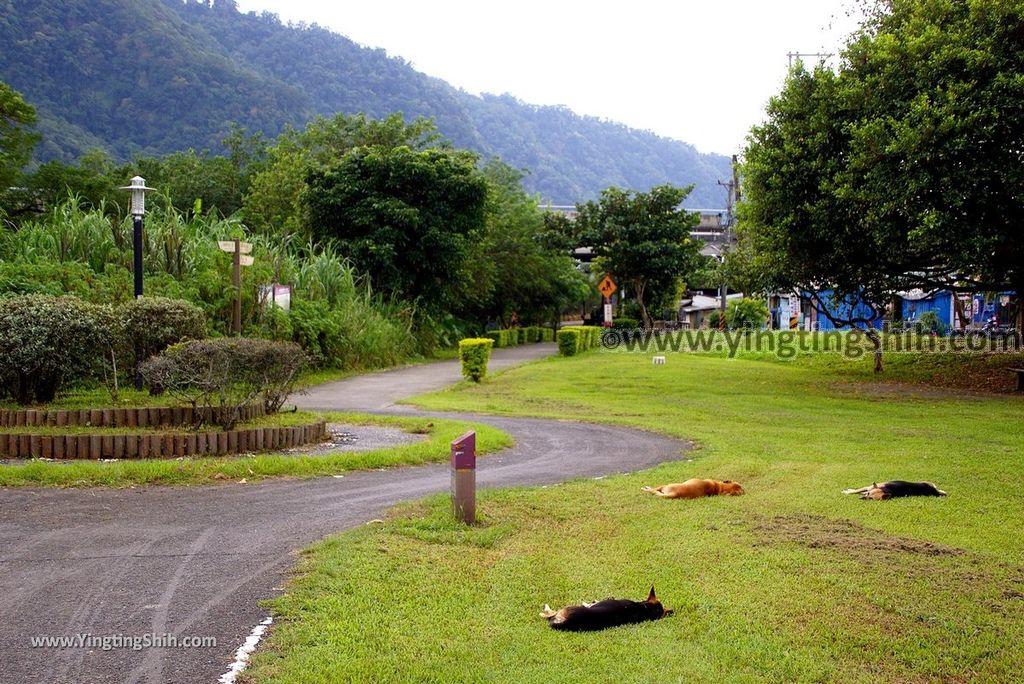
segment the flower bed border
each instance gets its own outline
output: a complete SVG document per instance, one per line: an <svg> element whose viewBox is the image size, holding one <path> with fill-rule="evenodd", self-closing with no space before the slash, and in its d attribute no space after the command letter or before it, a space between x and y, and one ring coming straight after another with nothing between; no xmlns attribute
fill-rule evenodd
<svg viewBox="0 0 1024 684"><path fill-rule="evenodd" d="M325 420L304 426L248 428L223 432L177 433L134 435L52 435L0 433L0 458L43 458L59 460L86 459L120 459L175 458L195 456L221 456L289 448L324 441L327 433Z"/></svg>
<svg viewBox="0 0 1024 684"><path fill-rule="evenodd" d="M70 410L46 409L0 409L0 427L29 427L36 426L59 427L69 426L118 428L173 427L197 423L196 415L205 411L205 424L217 424L220 408L194 410L189 406L171 407L110 408ZM239 420L243 423L266 415L262 402L241 407Z"/></svg>

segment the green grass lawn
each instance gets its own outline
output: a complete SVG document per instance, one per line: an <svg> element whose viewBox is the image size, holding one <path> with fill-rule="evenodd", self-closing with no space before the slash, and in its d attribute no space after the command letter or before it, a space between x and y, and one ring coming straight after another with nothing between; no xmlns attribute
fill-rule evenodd
<svg viewBox="0 0 1024 684"><path fill-rule="evenodd" d="M424 441L409 445L363 452L342 452L307 454L300 450L288 453L269 453L245 456L101 461L77 460L59 462L36 460L23 463L13 461L0 465L0 486L50 486L73 487L97 486L124 487L143 485L192 485L245 480L250 482L273 477L301 478L337 474L352 470L413 465L443 461L450 457L450 442L467 430L477 430L479 448L483 454L512 445L512 439L507 434L488 426L460 421L418 418L400 418L341 413L316 414L300 412L262 417L248 425L273 425L305 424L322 417L328 421L353 425L376 425L393 427L428 436Z"/></svg>
<svg viewBox="0 0 1024 684"><path fill-rule="evenodd" d="M476 387L466 384L419 399L418 404L437 409L607 421L698 441L693 461L668 464L640 474L482 494L483 525L469 529L450 522L444 496L399 508L387 522L342 533L308 550L286 594L270 603L277 623L244 677L249 682L756 682L913 682L1020 681L1019 663L1024 656L1024 495L1021 491L1023 403L1019 398L923 391L877 384L865 364L813 357L789 363L670 354L666 366L653 366L645 355L593 353L570 359L550 359L507 371ZM554 633L538 615L539 608L615 596L642 600L651 584L675 615L662 621L588 634ZM748 495L689 501L660 500L640 492L640 486L685 480L693 476L742 481ZM840 494L840 489L895 478L933 480L950 493L947 498L868 502ZM928 374L904 359L885 377L921 381Z"/></svg>

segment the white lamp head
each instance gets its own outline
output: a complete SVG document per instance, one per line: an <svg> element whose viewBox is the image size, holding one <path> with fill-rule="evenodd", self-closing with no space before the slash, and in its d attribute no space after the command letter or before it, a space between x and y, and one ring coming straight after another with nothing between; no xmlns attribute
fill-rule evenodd
<svg viewBox="0 0 1024 684"><path fill-rule="evenodd" d="M131 212L133 216L141 218L145 213L145 192L154 190L154 188L150 188L145 185L145 180L140 176L136 176L131 179L131 185L119 188L131 192Z"/></svg>

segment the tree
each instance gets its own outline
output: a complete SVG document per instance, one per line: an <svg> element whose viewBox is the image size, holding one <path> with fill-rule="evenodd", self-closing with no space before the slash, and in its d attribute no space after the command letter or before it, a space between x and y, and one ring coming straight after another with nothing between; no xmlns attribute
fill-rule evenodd
<svg viewBox="0 0 1024 684"><path fill-rule="evenodd" d="M419 150L437 142L437 136L432 123L422 118L408 124L399 113L378 121L361 115L347 116L340 114L330 118L318 117L300 131L288 127L266 153L267 158L253 178L244 198L244 212L248 225L260 232L300 233L304 226L302 194L306 188L306 180L311 172L325 169L336 163L348 152L360 146L375 146L386 148L405 146Z"/></svg>
<svg viewBox="0 0 1024 684"><path fill-rule="evenodd" d="M128 205L128 194L119 189L134 174L120 173L106 152L96 149L84 154L75 167L60 161L51 161L42 164L26 178L26 185L34 197L42 201L45 207L56 206L71 196L92 207L103 206L112 212L120 205Z"/></svg>
<svg viewBox="0 0 1024 684"><path fill-rule="evenodd" d="M30 130L36 119L35 109L24 100L22 96L0 80L0 201L8 193L9 189L18 184L22 170L31 159L33 150L38 140L38 135ZM8 203L4 201L0 206L0 212L4 212L4 205Z"/></svg>
<svg viewBox="0 0 1024 684"><path fill-rule="evenodd" d="M586 297L591 288L566 249L549 246L541 240L545 228L544 215L537 200L522 189L523 173L493 158L481 168L488 187L486 209L485 227L481 238L473 243L471 256L467 263L466 287L460 298L459 313L482 321L496 319L507 325L515 313L524 326L549 323L561 309Z"/></svg>
<svg viewBox="0 0 1024 684"><path fill-rule="evenodd" d="M881 340L870 324L898 292L914 288L974 291L1024 289L1024 244L1018 233L1024 210L1024 54L1018 47L1024 29L1024 5L1018 0L894 0L878 4L860 31L849 40L837 72L820 66L810 72L797 64L780 94L769 103L767 123L752 129L745 157L741 229L755 252L754 262L775 286L801 288L816 294L829 290L842 312L823 307L833 321L865 328L876 347L876 370L881 370Z"/></svg>
<svg viewBox="0 0 1024 684"><path fill-rule="evenodd" d="M689 234L699 221L698 215L679 207L691 190L662 184L645 193L626 191L613 187L603 191L600 200L577 205L576 221L549 220L549 226L567 236L573 247L591 246L601 266L635 297L645 326L653 326L647 304L659 301L664 295L677 289L680 280L697 270L701 262L699 242L691 239Z"/></svg>
<svg viewBox="0 0 1024 684"><path fill-rule="evenodd" d="M391 147L376 145L353 149L330 167L312 172L307 178L308 188L303 196L308 210L308 228L317 239L336 239L341 250L362 273L367 273L376 291L410 300L418 300L432 310L453 305L471 243L479 237L484 223L487 184L476 168L476 156L469 152L440 149L415 150L407 146Z"/></svg>

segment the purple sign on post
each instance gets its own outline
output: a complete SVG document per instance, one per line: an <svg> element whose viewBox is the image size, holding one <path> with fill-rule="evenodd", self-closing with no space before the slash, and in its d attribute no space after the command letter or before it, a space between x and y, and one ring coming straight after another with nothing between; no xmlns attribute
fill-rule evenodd
<svg viewBox="0 0 1024 684"><path fill-rule="evenodd" d="M475 469L476 465L476 459L475 432L471 431L462 435L451 443L451 450L452 468L458 470L471 469Z"/></svg>
<svg viewBox="0 0 1024 684"><path fill-rule="evenodd" d="M476 460L475 432L470 431L464 434L451 443L451 483L453 507L456 518L466 524L473 524L476 520L475 512L476 502L475 492L476 488L476 478L475 474Z"/></svg>

